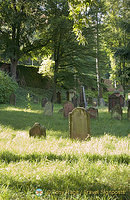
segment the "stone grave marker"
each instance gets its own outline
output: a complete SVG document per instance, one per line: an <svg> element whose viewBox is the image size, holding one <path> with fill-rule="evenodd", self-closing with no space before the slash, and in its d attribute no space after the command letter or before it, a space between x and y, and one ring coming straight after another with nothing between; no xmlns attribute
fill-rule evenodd
<svg viewBox="0 0 130 200"><path fill-rule="evenodd" d="M45 105L44 110L44 115L51 116L53 113L53 104L51 102L47 102Z"/></svg>
<svg viewBox="0 0 130 200"><path fill-rule="evenodd" d="M103 98L100 98L99 102L100 100L100 106L103 107L105 106L105 102Z"/></svg>
<svg viewBox="0 0 130 200"><path fill-rule="evenodd" d="M13 92L10 96L10 104L12 105L16 105L16 96Z"/></svg>
<svg viewBox="0 0 130 200"><path fill-rule="evenodd" d="M78 106L78 97L76 95L72 98L72 102L75 108L76 107Z"/></svg>
<svg viewBox="0 0 130 200"><path fill-rule="evenodd" d="M58 90L57 95L57 103L60 104L61 104L61 94Z"/></svg>
<svg viewBox="0 0 130 200"><path fill-rule="evenodd" d="M35 136L40 136L38 137L42 136L46 137L46 129L43 125L42 127L37 121L29 131L29 136L31 137L32 136L37 137Z"/></svg>
<svg viewBox="0 0 130 200"><path fill-rule="evenodd" d="M68 117L70 111L71 113L72 111L74 108L74 107L73 103L69 102L67 102L64 104L63 113L64 117Z"/></svg>
<svg viewBox="0 0 130 200"><path fill-rule="evenodd" d="M75 96L75 91L71 89L70 90L66 92L66 97L67 101L70 101L71 102L73 97Z"/></svg>
<svg viewBox="0 0 130 200"><path fill-rule="evenodd" d="M95 108L98 104L98 99L97 98L93 98L92 103L92 104Z"/></svg>
<svg viewBox="0 0 130 200"><path fill-rule="evenodd" d="M45 97L44 99L43 97L41 103L42 107L45 107L45 105L48 101L48 98Z"/></svg>
<svg viewBox="0 0 130 200"><path fill-rule="evenodd" d="M121 94L117 91L115 92L111 95L109 96L108 101L108 107L109 113L115 106L116 105L120 105L122 107L124 104L124 99L122 95L119 95Z"/></svg>
<svg viewBox="0 0 130 200"><path fill-rule="evenodd" d="M117 104L112 108L111 113L111 118L114 119L121 120L122 118L122 109L120 105L121 104Z"/></svg>
<svg viewBox="0 0 130 200"><path fill-rule="evenodd" d="M89 138L90 138L90 114L84 109L86 108L77 107L79 108L75 108L69 115L69 122L70 134L70 138L73 139L78 139L85 140Z"/></svg>
<svg viewBox="0 0 130 200"><path fill-rule="evenodd" d="M87 111L90 115L90 118L94 118L95 120L98 116L98 109L91 107L87 109Z"/></svg>

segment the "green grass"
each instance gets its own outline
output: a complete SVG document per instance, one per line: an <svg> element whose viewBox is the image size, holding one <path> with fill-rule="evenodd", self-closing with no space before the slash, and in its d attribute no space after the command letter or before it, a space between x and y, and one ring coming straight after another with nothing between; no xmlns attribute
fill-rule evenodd
<svg viewBox="0 0 130 200"><path fill-rule="evenodd" d="M54 112L53 116L44 116L40 103L36 104L31 103L31 110L26 108L26 101L24 102L18 101L16 107L5 105L0 105L0 200L22 199L26 200L37 199L46 199L50 200L57 199L68 199L94 200L92 199L105 200L128 199L128 184L129 162L128 134L130 134L130 125L126 118L126 109L124 109L123 120L119 121L115 120L111 120L110 114L108 113L106 108L99 109L99 118L95 120L91 120L91 132L92 136L89 141L81 141L69 139L69 134L68 119L65 119L58 111L61 107L61 105L54 105ZM47 139L29 137L29 129L36 121L47 127ZM37 188L41 188L44 194L40 197L36 196L35 192Z"/></svg>

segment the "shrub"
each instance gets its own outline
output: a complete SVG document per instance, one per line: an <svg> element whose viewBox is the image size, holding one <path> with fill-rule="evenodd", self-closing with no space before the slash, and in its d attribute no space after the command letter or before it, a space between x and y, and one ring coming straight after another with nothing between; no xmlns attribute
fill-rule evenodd
<svg viewBox="0 0 130 200"><path fill-rule="evenodd" d="M4 72L2 71L0 71L0 103L7 103L9 101L9 97L11 94L11 93L15 92L15 91L18 86L16 82Z"/></svg>

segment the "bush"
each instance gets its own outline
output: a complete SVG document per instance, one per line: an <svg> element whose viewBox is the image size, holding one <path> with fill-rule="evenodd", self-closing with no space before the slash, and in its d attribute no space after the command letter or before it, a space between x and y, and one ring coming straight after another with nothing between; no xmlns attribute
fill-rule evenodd
<svg viewBox="0 0 130 200"><path fill-rule="evenodd" d="M7 103L9 101L9 97L11 94L11 93L15 92L15 91L18 86L16 82L4 72L2 71L0 71L0 103Z"/></svg>

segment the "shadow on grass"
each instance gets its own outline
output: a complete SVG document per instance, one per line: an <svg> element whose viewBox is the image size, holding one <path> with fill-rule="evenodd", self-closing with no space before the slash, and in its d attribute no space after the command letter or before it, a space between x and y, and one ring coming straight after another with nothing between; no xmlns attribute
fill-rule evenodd
<svg viewBox="0 0 130 200"><path fill-rule="evenodd" d="M58 113L54 113L53 116L46 116L42 113L29 112L19 111L14 111L16 110L11 111L1 110L0 113L0 124L5 126L9 126L11 128L15 130L28 130L32 127L35 122L39 122L40 124L45 126L47 130L58 131L58 135L55 135L56 137L60 137L67 138L68 136L69 135L65 133L68 132L68 123L67 119L64 119L63 116L59 115Z"/></svg>
<svg viewBox="0 0 130 200"><path fill-rule="evenodd" d="M21 181L23 180L17 180L13 177L5 175L4 174L1 183L1 185L3 185L8 188L14 192L21 192L25 194L25 196L29 190L32 194L33 193L35 192L37 188L41 188L43 191L43 197L48 193L53 195L57 198L54 198L55 200L58 199L58 194L59 192L59 196L61 196L65 193L67 192L68 194L68 200L73 196L77 195L81 195L85 194L87 196L94 196L91 194L87 194L87 190L92 192L96 191L99 193L95 196L103 196L107 197L110 191L110 194L111 198L107 199L114 199L112 197L115 194L111 194L112 191L121 191L125 194L119 195L121 200L127 200L127 199L129 192L128 187L127 185L125 191L120 189L114 190L112 186L111 186L107 183L102 183L93 178L94 179L88 180L90 179L81 175L83 174L77 174L79 175L73 174L64 174L66 175L61 175L59 176L53 175L47 178L42 178L39 180L34 179L33 181L29 180ZM105 200L106 198L102 198Z"/></svg>
<svg viewBox="0 0 130 200"><path fill-rule="evenodd" d="M39 122L40 124L45 126L48 129L46 130L55 131L55 135L53 135L57 138L61 137L66 138L68 138L69 132L69 126L68 119L65 119L61 113L54 112L53 116L45 116L39 108L38 113L34 112L28 112L12 110L4 110L3 107L0 111L0 124L11 127L12 129L17 130L21 129L22 130L29 130L35 122ZM111 119L110 113L104 112L103 111L99 113L99 118L95 120L93 118L91 121L91 134L93 137L97 137L101 136L105 134L108 134L121 137L123 136L127 136L129 134L130 128L130 124L128 120L126 118L126 114L124 114L124 119L120 121L121 120L115 120Z"/></svg>
<svg viewBox="0 0 130 200"><path fill-rule="evenodd" d="M45 153L41 155L36 153L24 155L19 155L12 153L8 151L5 151L0 153L0 159L1 161L6 163L15 162L23 161L36 162L41 162L42 160L47 161L47 160L54 161L58 160L61 161L65 161L69 163L78 162L79 159L78 156L74 155L66 154L61 155L57 155L52 153ZM106 163L113 162L120 164L129 164L129 156L125 154L115 155L102 155L104 156L97 154L86 154L82 156L84 157L83 158L88 160L92 162L94 162L101 161Z"/></svg>

